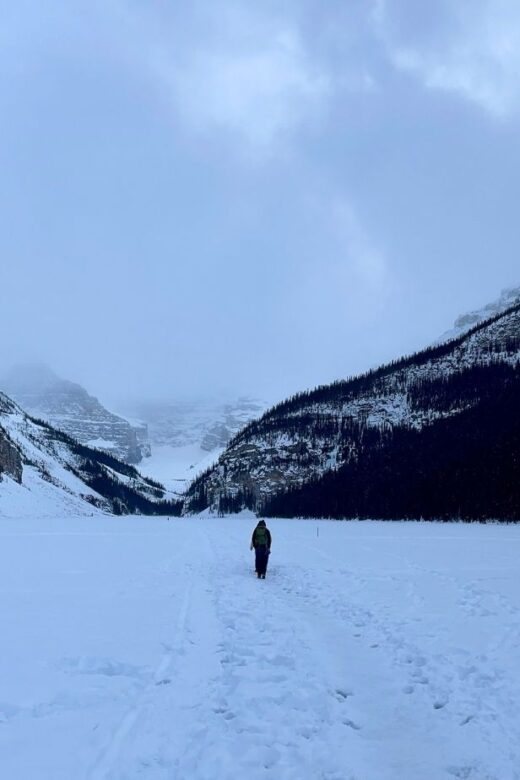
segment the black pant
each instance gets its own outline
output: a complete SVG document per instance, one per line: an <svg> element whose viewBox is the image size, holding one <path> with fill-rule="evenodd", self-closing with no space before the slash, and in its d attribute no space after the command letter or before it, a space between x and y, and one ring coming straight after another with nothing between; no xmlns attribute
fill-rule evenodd
<svg viewBox="0 0 520 780"><path fill-rule="evenodd" d="M266 546L259 546L255 548L255 566L257 574L265 575L267 567L269 552Z"/></svg>

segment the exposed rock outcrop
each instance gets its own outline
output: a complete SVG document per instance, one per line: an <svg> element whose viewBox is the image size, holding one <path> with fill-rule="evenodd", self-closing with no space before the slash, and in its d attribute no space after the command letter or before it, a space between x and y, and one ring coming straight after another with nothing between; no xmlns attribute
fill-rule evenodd
<svg viewBox="0 0 520 780"><path fill-rule="evenodd" d="M13 478L16 482L21 483L23 472L23 467L21 455L19 450L2 426L0 426L0 481L2 477L2 474L6 474Z"/></svg>

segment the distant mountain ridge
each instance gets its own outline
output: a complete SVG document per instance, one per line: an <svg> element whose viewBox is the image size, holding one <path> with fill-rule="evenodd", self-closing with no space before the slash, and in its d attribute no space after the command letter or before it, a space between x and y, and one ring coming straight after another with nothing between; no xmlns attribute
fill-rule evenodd
<svg viewBox="0 0 520 780"><path fill-rule="evenodd" d="M267 512L274 504L276 497L303 489L328 474L355 466L370 448L365 445L372 438L376 450L382 435L398 430L421 431L442 420L447 421L478 406L491 387L496 394L512 380L508 372L518 372L520 359L520 304L515 304L453 339L360 376L296 395L267 411L258 421L252 422L233 439L215 467L203 474L190 486L185 503L185 512L199 511L209 505L216 511L238 511L244 506ZM509 408L513 409L518 387L513 381ZM319 512L315 503L312 512Z"/></svg>
<svg viewBox="0 0 520 780"><path fill-rule="evenodd" d="M144 455L148 454L146 440L146 430L139 430L131 425L128 421L109 411L94 397L90 395L81 385L58 377L54 372L44 365L27 365L14 367L0 382L0 389L17 402L22 408L33 416L46 421L82 443L110 453L115 457L131 464L138 464Z"/></svg>
<svg viewBox="0 0 520 780"><path fill-rule="evenodd" d="M267 405L259 400L246 397L241 397L235 400L220 401L216 400L200 400L161 402L145 402L137 403L128 408L129 417L143 420L148 430L148 439L152 448L156 446L184 447L190 445L199 445L206 453L226 446L236 433L253 419L259 417L265 410Z"/></svg>

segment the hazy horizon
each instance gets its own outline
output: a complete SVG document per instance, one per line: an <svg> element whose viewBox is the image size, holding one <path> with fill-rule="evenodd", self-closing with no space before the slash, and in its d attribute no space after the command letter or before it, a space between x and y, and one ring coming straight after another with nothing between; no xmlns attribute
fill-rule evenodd
<svg viewBox="0 0 520 780"><path fill-rule="evenodd" d="M502 289L520 284L517 218L520 94L520 9L512 0L441 2L427 7L412 0L333 1L325 7L316 0L256 4L239 0L134 4L131 0L51 0L45 5L23 0L3 10L0 55L4 76L0 84L0 219L2 250L0 376L16 363L42 362L110 405L126 398L156 399L250 395L273 402L291 393L357 373L428 345L451 327L456 317L495 300Z"/></svg>

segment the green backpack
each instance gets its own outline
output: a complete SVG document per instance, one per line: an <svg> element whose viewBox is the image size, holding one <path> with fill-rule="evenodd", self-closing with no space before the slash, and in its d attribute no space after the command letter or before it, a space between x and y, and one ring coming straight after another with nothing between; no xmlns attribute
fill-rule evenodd
<svg viewBox="0 0 520 780"><path fill-rule="evenodd" d="M268 540L267 531L266 527L260 526L255 529L255 546L263 546L268 547Z"/></svg>

